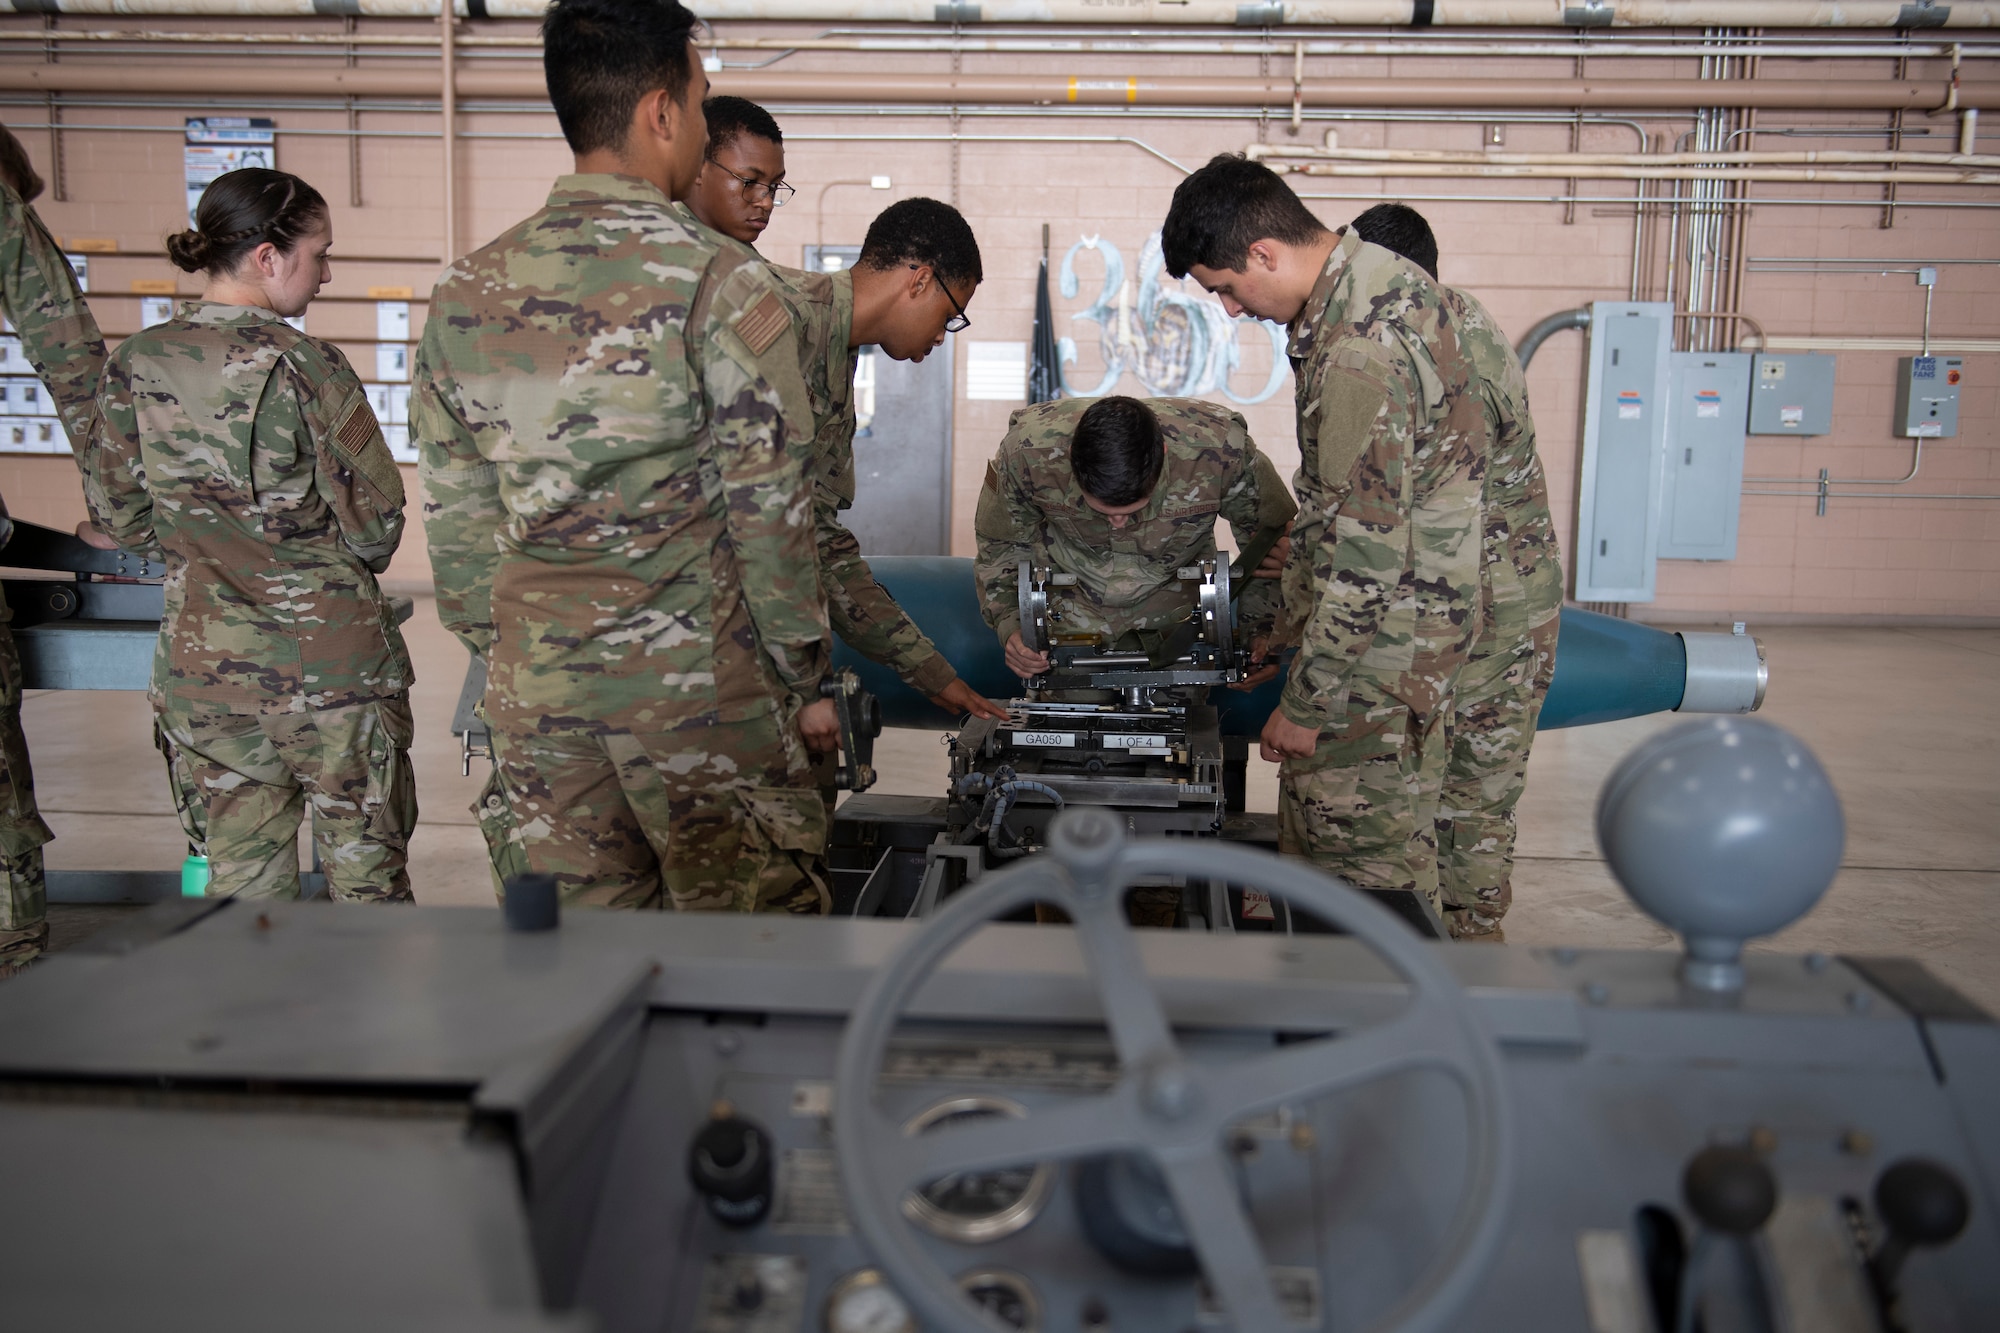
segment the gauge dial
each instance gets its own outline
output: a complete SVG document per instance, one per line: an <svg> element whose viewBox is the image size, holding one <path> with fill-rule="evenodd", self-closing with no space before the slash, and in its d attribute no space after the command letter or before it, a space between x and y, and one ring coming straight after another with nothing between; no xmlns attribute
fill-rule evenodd
<svg viewBox="0 0 2000 1333"><path fill-rule="evenodd" d="M1014 1234L1029 1225L1039 1213L1053 1187L1054 1173L1050 1164L1040 1163L945 1175L904 1196L903 1207L906 1216L942 1238L967 1243L983 1243ZM913 1136L956 1121L997 1116L1025 1118L1025 1107L1001 1097L980 1095L948 1098L922 1111L905 1126L905 1133Z"/></svg>
<svg viewBox="0 0 2000 1333"><path fill-rule="evenodd" d="M826 1300L824 1323L826 1333L917 1333L917 1325L905 1302L888 1284L879 1270L868 1268L845 1275L834 1284Z"/></svg>
<svg viewBox="0 0 2000 1333"><path fill-rule="evenodd" d="M1021 1333L1039 1333L1042 1323L1042 1309L1034 1287L1024 1276L1005 1269L987 1268L969 1271L958 1278L958 1286L976 1307Z"/></svg>

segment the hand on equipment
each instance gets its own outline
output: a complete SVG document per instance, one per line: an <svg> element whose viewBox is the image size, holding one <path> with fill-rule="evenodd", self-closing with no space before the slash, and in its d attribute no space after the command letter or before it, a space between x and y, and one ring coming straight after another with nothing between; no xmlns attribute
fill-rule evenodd
<svg viewBox="0 0 2000 1333"><path fill-rule="evenodd" d="M1261 733L1260 754L1268 762L1281 762L1286 758L1308 758L1315 750L1319 733L1314 729L1295 723L1280 710L1274 710Z"/></svg>
<svg viewBox="0 0 2000 1333"><path fill-rule="evenodd" d="M839 743L839 724L835 702L831 699L818 699L799 710L798 723L808 749L821 753L837 751Z"/></svg>
<svg viewBox="0 0 2000 1333"><path fill-rule="evenodd" d="M75 535L91 547L101 550L117 550L118 546L116 541L97 527L90 520L86 519L76 524Z"/></svg>
<svg viewBox="0 0 2000 1333"><path fill-rule="evenodd" d="M1281 578L1291 550L1291 525L1288 521L1284 534L1265 555L1253 574L1254 578Z"/></svg>
<svg viewBox="0 0 2000 1333"><path fill-rule="evenodd" d="M1047 653L1029 650L1018 631L1009 637L1004 652L1007 667L1015 674L1025 680L1049 670L1051 664Z"/></svg>
<svg viewBox="0 0 2000 1333"><path fill-rule="evenodd" d="M1008 720L1006 711L970 687L963 679L959 677L937 694L929 696L930 702L947 712L956 715L969 713L975 718L984 718L1000 721ZM1013 664L1010 656L1009 665Z"/></svg>
<svg viewBox="0 0 2000 1333"><path fill-rule="evenodd" d="M1279 662L1269 659L1272 649L1272 635L1261 634L1252 637L1249 647L1250 664L1255 668L1241 680L1230 684L1228 688L1247 693L1277 676L1279 669Z"/></svg>

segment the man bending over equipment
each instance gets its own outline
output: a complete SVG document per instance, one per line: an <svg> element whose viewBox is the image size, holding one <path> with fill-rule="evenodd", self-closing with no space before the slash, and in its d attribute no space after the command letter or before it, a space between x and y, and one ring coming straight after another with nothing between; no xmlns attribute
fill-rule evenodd
<svg viewBox="0 0 2000 1333"><path fill-rule="evenodd" d="M1215 557L1215 520L1228 520L1240 552L1258 555L1278 549L1266 569L1281 568L1283 533L1298 508L1269 460L1257 450L1239 413L1196 399L1109 398L1052 400L1017 411L986 476L976 512L977 574L983 615L1001 639L1009 668L1025 680L1050 669L1049 657L1023 642L1018 607L1018 566L1023 560L1076 576L1075 595L1065 601L1062 637L1091 639L1106 648L1160 655L1189 614L1190 598L1175 571ZM1258 577L1242 592L1238 631L1259 658L1271 634L1280 598L1275 577Z"/></svg>

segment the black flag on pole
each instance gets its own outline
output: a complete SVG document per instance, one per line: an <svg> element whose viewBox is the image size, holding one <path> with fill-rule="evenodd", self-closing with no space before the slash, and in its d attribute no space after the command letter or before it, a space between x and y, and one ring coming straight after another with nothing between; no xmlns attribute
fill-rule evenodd
<svg viewBox="0 0 2000 1333"><path fill-rule="evenodd" d="M1049 262L1048 258L1049 226L1044 224L1042 233L1043 251L1039 272L1032 337L1028 392L1029 403L1038 403L1063 397L1059 371L1058 353L1049 290Z"/></svg>

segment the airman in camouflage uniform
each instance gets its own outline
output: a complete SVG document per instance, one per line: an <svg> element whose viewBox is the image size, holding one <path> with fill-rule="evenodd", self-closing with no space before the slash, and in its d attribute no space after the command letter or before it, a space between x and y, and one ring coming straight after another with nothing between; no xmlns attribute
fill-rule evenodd
<svg viewBox="0 0 2000 1333"><path fill-rule="evenodd" d="M28 202L40 189L24 150L8 131L0 130L0 301L30 363L50 391L72 445L80 459L105 358L105 346L66 259ZM43 846L54 837L39 814L20 716L22 672L4 599L0 599L0 973L35 958L47 939ZM0 547L12 533L4 505L0 502Z"/></svg>
<svg viewBox="0 0 2000 1333"><path fill-rule="evenodd" d="M1329 233L1269 167L1225 154L1212 160L1179 186L1162 235L1166 266L1222 296L1226 309L1288 322L1302 462L1294 484L1300 507L1282 590L1300 649L1261 742L1265 758L1281 760L1281 846L1363 887L1414 890L1440 909L1435 830L1452 692L1480 626L1481 484L1490 441L1475 372L1442 293L1418 266L1344 228Z"/></svg>
<svg viewBox="0 0 2000 1333"><path fill-rule="evenodd" d="M960 679L953 667L875 579L854 536L841 521L840 512L853 506L856 490L853 442L857 421L853 392L858 349L849 345L854 316L854 271L814 274L773 265L771 271L792 314L813 421L810 473L813 485L813 513L821 577L833 631L864 657L892 668L909 686L932 698L945 695Z"/></svg>
<svg viewBox="0 0 2000 1333"><path fill-rule="evenodd" d="M1559 551L1520 361L1492 316L1473 298L1454 288L1440 287L1478 380L1492 441L1483 487L1483 562L1486 617L1459 680L1447 732L1450 751L1438 812L1439 874L1448 923L1455 938L1501 937L1501 918L1511 902L1517 804L1525 788L1527 763L1541 707L1553 676L1563 588Z"/></svg>
<svg viewBox="0 0 2000 1333"><path fill-rule="evenodd" d="M126 548L166 558L165 613L149 693L187 836L209 858L209 896L297 897L297 835L309 801L329 895L342 901L409 901L407 849L418 811L410 759L412 670L390 603L376 582L398 545L404 525L402 481L357 377L336 346L294 330L269 308L199 301L123 343L107 366L86 467L86 491L94 521Z"/></svg>
<svg viewBox="0 0 2000 1333"><path fill-rule="evenodd" d="M684 219L657 185L628 175L582 174L560 178L542 210L452 266L436 285L413 379L412 419L426 492L426 528L443 622L490 665L485 708L496 750L497 778L477 811L501 874L527 869L556 875L567 902L619 907L825 912L829 899L819 864L828 826L796 718L826 671L829 638L815 555L812 492L802 466L811 415L789 312L754 252Z"/></svg>
<svg viewBox="0 0 2000 1333"><path fill-rule="evenodd" d="M1453 690L1480 624L1481 489L1488 439L1479 385L1441 292L1415 265L1342 229L1303 311L1291 325L1288 351L1296 376L1301 465L1294 484L1302 508L1283 582L1286 606L1300 636L1279 709L1289 721L1320 733L1311 758L1287 758L1281 773L1281 850L1302 854L1360 886L1415 890L1440 909L1435 820L1447 755L1446 727Z"/></svg>
<svg viewBox="0 0 2000 1333"><path fill-rule="evenodd" d="M1482 592L1488 616L1457 687L1447 730L1450 752L1438 817L1441 887L1448 923L1455 937L1502 940L1499 920L1511 899L1511 870L1516 829L1514 817L1540 707L1552 676L1562 589L1560 561L1520 363L1497 323L1476 300L1455 288L1440 287L1477 375L1492 445L1483 486ZM1412 260L1436 281L1439 255L1435 237L1423 215L1403 203L1382 203L1363 211L1351 225L1360 236Z"/></svg>
<svg viewBox="0 0 2000 1333"><path fill-rule="evenodd" d="M1088 504L1071 464L1071 445L1079 420L1097 399L1060 399L1017 410L985 478L974 518L978 548L975 566L983 614L1004 645L1019 631L1018 564L1024 560L1078 577L1064 600L1062 634L1157 653L1189 616L1190 587L1176 579L1176 570L1216 557L1216 518L1228 520L1239 551L1271 544L1292 519L1297 507L1268 458L1257 450L1240 413L1196 399L1144 399L1159 424L1165 447L1165 465L1147 503L1119 526ZM1240 587L1238 639L1270 635L1279 605L1275 580L1251 579Z"/></svg>

